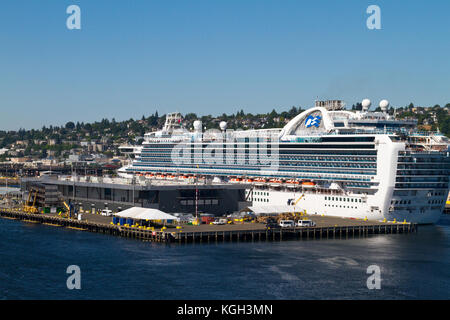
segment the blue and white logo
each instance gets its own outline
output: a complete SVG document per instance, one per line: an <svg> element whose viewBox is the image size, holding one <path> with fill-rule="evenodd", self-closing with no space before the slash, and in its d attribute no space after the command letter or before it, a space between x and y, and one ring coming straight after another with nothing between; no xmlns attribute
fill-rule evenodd
<svg viewBox="0 0 450 320"><path fill-rule="evenodd" d="M321 118L321 116L313 116L311 115L306 118L305 123L306 128L310 128L308 127L314 126L318 128L320 124Z"/></svg>

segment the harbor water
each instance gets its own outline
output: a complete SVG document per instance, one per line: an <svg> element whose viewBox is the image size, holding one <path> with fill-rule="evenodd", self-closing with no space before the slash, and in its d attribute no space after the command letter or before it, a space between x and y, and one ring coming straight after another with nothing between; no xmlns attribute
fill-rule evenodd
<svg viewBox="0 0 450 320"><path fill-rule="evenodd" d="M7 299L450 299L450 215L445 215L437 225L421 226L418 233L382 235L344 240L308 240L273 242L255 242L196 244L158 244L38 224L27 223L14 220L0 219L0 299ZM68 290L66 283L69 276L66 272L69 265L78 265L81 271L81 290ZM367 285L367 267L375 264L381 269L381 289L368 290Z"/></svg>

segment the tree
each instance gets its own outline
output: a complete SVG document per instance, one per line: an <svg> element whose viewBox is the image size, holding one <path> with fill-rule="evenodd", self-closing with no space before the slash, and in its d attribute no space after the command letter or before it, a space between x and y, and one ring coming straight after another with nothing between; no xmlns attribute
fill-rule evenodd
<svg viewBox="0 0 450 320"><path fill-rule="evenodd" d="M65 127L66 129L73 130L75 128L75 124L71 121L70 121L66 123Z"/></svg>
<svg viewBox="0 0 450 320"><path fill-rule="evenodd" d="M352 110L355 111L361 111L362 109L362 104L358 102L358 103L355 104L357 105L352 105Z"/></svg>

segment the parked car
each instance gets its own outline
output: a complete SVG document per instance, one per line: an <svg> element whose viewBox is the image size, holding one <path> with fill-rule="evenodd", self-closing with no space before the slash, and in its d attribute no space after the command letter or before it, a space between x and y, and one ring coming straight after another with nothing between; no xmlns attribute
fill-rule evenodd
<svg viewBox="0 0 450 320"><path fill-rule="evenodd" d="M221 219L217 219L212 223L215 225L224 225L228 223L228 220L223 218L219 218Z"/></svg>
<svg viewBox="0 0 450 320"><path fill-rule="evenodd" d="M311 220L298 220L297 225L299 227L312 227L316 226L316 223Z"/></svg>
<svg viewBox="0 0 450 320"><path fill-rule="evenodd" d="M104 216L112 216L113 213L112 210L107 209L103 209L101 212L101 215Z"/></svg>
<svg viewBox="0 0 450 320"><path fill-rule="evenodd" d="M279 223L280 227L295 227L295 222L292 220L281 220Z"/></svg>

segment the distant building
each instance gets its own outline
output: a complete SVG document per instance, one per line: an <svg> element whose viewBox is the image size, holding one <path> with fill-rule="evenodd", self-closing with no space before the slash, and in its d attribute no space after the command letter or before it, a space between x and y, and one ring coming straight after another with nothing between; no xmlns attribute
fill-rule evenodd
<svg viewBox="0 0 450 320"><path fill-rule="evenodd" d="M29 157L14 157L10 158L10 160L12 163L21 163L30 162L33 160Z"/></svg>

